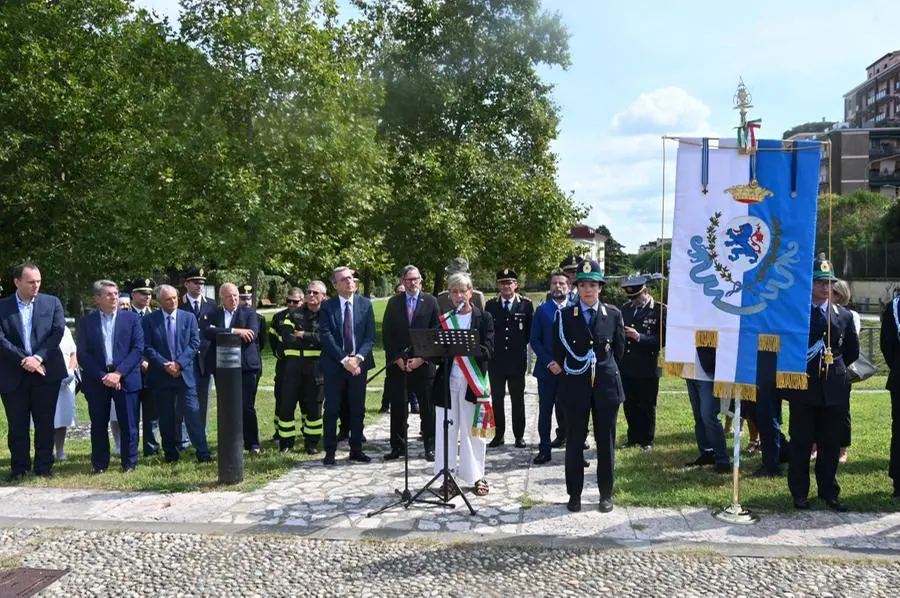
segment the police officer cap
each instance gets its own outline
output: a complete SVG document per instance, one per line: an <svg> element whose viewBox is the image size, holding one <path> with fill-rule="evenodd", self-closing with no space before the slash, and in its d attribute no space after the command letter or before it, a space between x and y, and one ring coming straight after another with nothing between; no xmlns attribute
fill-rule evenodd
<svg viewBox="0 0 900 598"><path fill-rule="evenodd" d="M825 253L820 253L814 258L813 275L813 280L836 280L833 269L833 265L826 257Z"/></svg>
<svg viewBox="0 0 900 598"><path fill-rule="evenodd" d="M204 283L206 282L207 278L205 269L201 267L202 268L192 268L187 270L185 274L185 281L196 281Z"/></svg>
<svg viewBox="0 0 900 598"><path fill-rule="evenodd" d="M455 257L445 269L445 272L449 274L460 273L470 273L469 264L467 260L463 257Z"/></svg>
<svg viewBox="0 0 900 598"><path fill-rule="evenodd" d="M511 281L517 281L517 274L512 270L507 268L497 272L496 280L497 282L513 280Z"/></svg>
<svg viewBox="0 0 900 598"><path fill-rule="evenodd" d="M252 297L253 291L254 289L252 285L248 283L239 286L239 297L244 298Z"/></svg>
<svg viewBox="0 0 900 598"><path fill-rule="evenodd" d="M604 283L605 281L604 275L602 270L597 262L593 260L586 260L581 263L576 274L576 282L585 281L594 281Z"/></svg>
<svg viewBox="0 0 900 598"><path fill-rule="evenodd" d="M630 295L634 295L639 294L641 290L646 284L649 277L643 274L630 277L623 281L620 286Z"/></svg>
<svg viewBox="0 0 900 598"><path fill-rule="evenodd" d="M574 255L570 255L563 259L559 266L560 270L567 272L572 272L578 270L584 261L582 257Z"/></svg>
<svg viewBox="0 0 900 598"><path fill-rule="evenodd" d="M149 294L153 292L153 290L156 286L156 282L150 278L138 278L133 280L130 286L131 292L139 292Z"/></svg>

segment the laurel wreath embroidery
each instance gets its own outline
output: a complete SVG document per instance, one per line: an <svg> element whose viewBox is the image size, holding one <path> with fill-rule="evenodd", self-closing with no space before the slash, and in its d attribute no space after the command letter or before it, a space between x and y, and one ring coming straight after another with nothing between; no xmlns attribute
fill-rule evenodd
<svg viewBox="0 0 900 598"><path fill-rule="evenodd" d="M741 283L733 280L731 273L728 267L719 262L717 258L718 256L716 249L716 236L720 223L722 212L715 212L709 219L710 225L706 228L707 251L716 271L721 279L726 281L734 285L734 289L728 295L740 289Z"/></svg>

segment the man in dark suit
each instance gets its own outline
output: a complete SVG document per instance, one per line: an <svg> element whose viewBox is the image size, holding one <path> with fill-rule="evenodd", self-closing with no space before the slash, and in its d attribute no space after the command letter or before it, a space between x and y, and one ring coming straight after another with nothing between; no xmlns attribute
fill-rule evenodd
<svg viewBox="0 0 900 598"><path fill-rule="evenodd" d="M325 465L334 465L337 442L336 426L342 399L347 398L350 414L350 460L367 463L372 459L362 451L362 440L364 421L366 390L366 374L376 366L372 352L375 341L374 313L371 301L355 294L357 283L352 270L346 267L338 267L332 271L332 283L338 294L322 304L319 320L319 329L323 352L320 362L320 368L324 377L325 400L324 431Z"/></svg>
<svg viewBox="0 0 900 598"><path fill-rule="evenodd" d="M565 470L566 485L569 498L567 508L574 512L580 510L584 478L583 444L586 436L588 418L592 416L597 452L597 475L600 498L599 509L603 513L613 509L615 431L619 405L625 400L618 363L625 351L625 335L621 312L614 306L602 303L600 295L604 281L603 273L596 261L584 261L576 277L580 302L563 310L557 322L557 332L554 342L554 361L561 364L565 373L561 391L567 415L567 438Z"/></svg>
<svg viewBox="0 0 900 598"><path fill-rule="evenodd" d="M201 417L205 430L207 418L210 389L210 382L212 371L207 369L208 358L211 342L203 332L212 325L211 317L215 313L217 306L215 302L207 299L203 291L206 283L206 276L204 268L194 268L187 271L184 283L186 291L179 306L180 309L191 311L197 320L201 338L199 351L196 358L196 362L198 370L197 383L197 391ZM184 431L177 432L182 448L186 448L187 438L183 437Z"/></svg>
<svg viewBox="0 0 900 598"><path fill-rule="evenodd" d="M142 427L142 439L143 453L145 457L151 456L159 452L160 446L156 438L156 434L159 424L157 412L153 400L153 396L146 384L146 374L150 363L144 358L141 363L141 372L145 383L139 394L140 411ZM131 310L139 315L142 319L154 311L150 305L150 301L156 282L149 278L138 278L131 283Z"/></svg>
<svg viewBox="0 0 900 598"><path fill-rule="evenodd" d="M183 405L183 416L191 442L196 449L198 462L212 462L208 447L196 392L196 366L194 360L200 344L199 329L195 318L191 312L178 309L178 291L170 285L161 285L158 290L158 300L162 309L142 318L142 325L145 342L144 356L150 365L145 380L147 390L153 394L155 403L158 407L162 445L166 462L175 462L180 458L176 438L176 405Z"/></svg>
<svg viewBox="0 0 900 598"><path fill-rule="evenodd" d="M645 451L651 450L655 437L657 402L661 369L658 364L658 356L664 344L663 332L666 315L666 306L655 301L646 288L647 276L640 275L624 280L621 285L631 300L621 307L626 337L625 353L621 361L622 380L626 398L623 407L627 423L627 439L625 447L638 446Z"/></svg>
<svg viewBox="0 0 900 598"><path fill-rule="evenodd" d="M11 457L11 470L10 481L20 481L31 468L29 417L34 421L34 473L39 476L52 476L54 424L55 409L61 380L67 376L66 366L59 348L64 333L65 319L61 303L56 297L38 293L41 283L41 275L37 266L30 262L16 267L13 275L16 293L0 300L0 392L8 423L8 446Z"/></svg>
<svg viewBox="0 0 900 598"><path fill-rule="evenodd" d="M880 348L889 370L886 387L890 392L892 411L892 432L890 448L889 475L893 481L893 499L900 500L900 295L888 302L881 316Z"/></svg>
<svg viewBox="0 0 900 598"><path fill-rule="evenodd" d="M784 395L789 402L791 451L788 472L788 483L796 509L808 509L810 451L813 444L817 446L815 474L819 497L823 499L829 509L840 512L848 510L839 500L840 488L836 478L840 450L850 399L850 383L847 368L859 357L859 340L851 313L830 301L831 285L835 279L832 264L821 253L814 261L807 373L807 390L785 390Z"/></svg>
<svg viewBox="0 0 900 598"><path fill-rule="evenodd" d="M118 309L119 292L115 282L100 279L93 286L94 296L98 309L84 316L79 323L77 335L78 359L82 369L82 387L88 403L91 426L91 459L95 473L102 473L109 467L110 457L108 430L111 405L114 401L119 424L121 437L121 464L123 472L134 471L138 457L138 428L137 424L138 394L142 387L140 367L144 346L143 334L139 316L132 312Z"/></svg>
<svg viewBox="0 0 900 598"><path fill-rule="evenodd" d="M403 268L401 275L404 292L390 298L385 309L382 330L387 368L385 382L385 392L390 402L391 423L390 432L391 451L385 456L385 460L398 459L403 453L403 448L407 440L407 421L405 405L410 393L415 393L419 401L426 460L433 460L435 431L434 408L431 399L431 388L434 375L434 365L425 359L416 356L412 349L409 330L413 329L434 328L438 326L439 309L436 299L431 295L422 291L422 278L418 269L411 264Z"/></svg>
<svg viewBox="0 0 900 598"><path fill-rule="evenodd" d="M527 350L534 310L530 299L517 293L517 273L507 268L498 272L496 279L499 296L488 300L484 310L491 314L494 321L495 336L494 355L490 362L489 373L496 427L495 435L487 447L495 448L505 444L504 436L506 423L505 412L505 398L508 385L512 409L512 425L516 448L524 448L525 416L524 394L527 365Z"/></svg>
<svg viewBox="0 0 900 598"><path fill-rule="evenodd" d="M219 297L222 304L210 319L211 325L201 332L210 343L209 350L206 357L206 371L215 372L216 360L216 334L223 332L238 334L241 338L242 403L244 448L252 454L261 453L255 404L256 389L261 368L261 359L255 339L259 335L258 320L254 311L239 306L239 289L234 283L225 283L220 288Z"/></svg>
<svg viewBox="0 0 900 598"><path fill-rule="evenodd" d="M552 417L558 394L562 371L561 364L555 361L553 355L553 345L556 332L555 324L560 310L569 306L568 295L568 277L561 271L555 271L550 278L550 299L541 304L535 311L531 328L530 343L536 358L533 374L537 380L539 401L538 430L539 440L539 451L533 462L538 465L549 462L551 458L551 427ZM563 427L562 407L558 406L556 412L560 427Z"/></svg>

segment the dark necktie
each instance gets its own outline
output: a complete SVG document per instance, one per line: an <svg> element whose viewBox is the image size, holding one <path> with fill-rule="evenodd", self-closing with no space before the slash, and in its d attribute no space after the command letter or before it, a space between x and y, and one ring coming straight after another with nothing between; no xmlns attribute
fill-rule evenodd
<svg viewBox="0 0 900 598"><path fill-rule="evenodd" d="M588 325L591 332L593 334L595 320L596 310L593 308L587 308L587 312L589 316L589 320Z"/></svg>
<svg viewBox="0 0 900 598"><path fill-rule="evenodd" d="M170 357L174 360L176 357L176 346L174 328L174 319L171 315L167 315L167 326L166 324L167 341L168 347L170 351Z"/></svg>
<svg viewBox="0 0 900 598"><path fill-rule="evenodd" d="M510 312L510 310L511 304L509 300L504 300L504 308L506 312Z"/></svg>
<svg viewBox="0 0 900 598"><path fill-rule="evenodd" d="M343 349L348 354L353 354L353 327L350 303L348 300L345 304L343 319Z"/></svg>
<svg viewBox="0 0 900 598"><path fill-rule="evenodd" d="M818 306L813 305L811 309L811 330L818 332L826 328L826 322L824 314L822 313L822 309Z"/></svg>
<svg viewBox="0 0 900 598"><path fill-rule="evenodd" d="M200 304L199 300L193 302L193 310L195 315L199 318Z"/></svg>

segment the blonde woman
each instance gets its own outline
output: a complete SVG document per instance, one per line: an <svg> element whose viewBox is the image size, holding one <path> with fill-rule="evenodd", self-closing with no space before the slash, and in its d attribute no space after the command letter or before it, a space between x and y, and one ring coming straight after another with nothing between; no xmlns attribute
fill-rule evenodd
<svg viewBox="0 0 900 598"><path fill-rule="evenodd" d="M858 335L860 334L861 328L861 320L860 315L849 307L851 296L849 284L843 280L837 280L832 286L832 295L834 303L840 306L847 308L853 318L853 322ZM851 442L851 428L850 411L848 410L845 424L844 435L841 444L839 459L839 463L845 463L848 459L848 448Z"/></svg>

